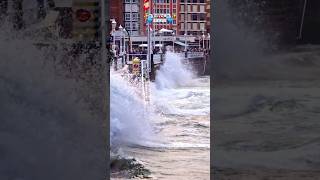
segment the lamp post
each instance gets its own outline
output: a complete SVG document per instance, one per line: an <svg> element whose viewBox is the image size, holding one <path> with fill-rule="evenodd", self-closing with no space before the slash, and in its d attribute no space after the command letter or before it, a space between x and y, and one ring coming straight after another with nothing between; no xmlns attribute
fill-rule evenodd
<svg viewBox="0 0 320 180"><path fill-rule="evenodd" d="M207 36L208 40L208 49L210 49L210 34L209 32Z"/></svg>
<svg viewBox="0 0 320 180"><path fill-rule="evenodd" d="M114 53L115 57L116 56L115 43L115 33L114 35L115 31L116 25L117 24L115 20L116 19L112 19L111 21L112 27L112 33L111 33L113 38L113 42L112 49Z"/></svg>
<svg viewBox="0 0 320 180"><path fill-rule="evenodd" d="M172 34L173 36L173 52L175 52L175 41L176 39L174 31Z"/></svg>
<svg viewBox="0 0 320 180"><path fill-rule="evenodd" d="M203 43L202 48L205 49L205 39L204 30L202 30L202 41L203 41L202 45Z"/></svg>
<svg viewBox="0 0 320 180"><path fill-rule="evenodd" d="M120 24L119 28L120 34L121 35L120 40L120 46L119 44L120 48L119 51L119 55L122 56L123 54L123 42L122 44L123 38L123 28Z"/></svg>
<svg viewBox="0 0 320 180"><path fill-rule="evenodd" d="M127 32L125 28L123 28L124 44L123 42L123 54L126 55L126 34L125 33Z"/></svg>

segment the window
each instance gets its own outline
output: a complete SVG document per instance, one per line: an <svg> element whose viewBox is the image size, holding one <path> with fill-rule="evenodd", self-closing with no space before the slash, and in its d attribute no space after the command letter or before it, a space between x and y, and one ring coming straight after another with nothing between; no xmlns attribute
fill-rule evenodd
<svg viewBox="0 0 320 180"><path fill-rule="evenodd" d="M176 13L176 9L173 9L173 13Z"/></svg>
<svg viewBox="0 0 320 180"><path fill-rule="evenodd" d="M191 14L188 14L188 16L187 20L190 21L191 21Z"/></svg>
<svg viewBox="0 0 320 180"><path fill-rule="evenodd" d="M191 29L192 23L188 23L188 29L187 27L188 30Z"/></svg>
<svg viewBox="0 0 320 180"><path fill-rule="evenodd" d="M188 12L191 12L191 5L188 5Z"/></svg>
<svg viewBox="0 0 320 180"><path fill-rule="evenodd" d="M189 0L186 2L191 3L191 0Z"/></svg>
<svg viewBox="0 0 320 180"><path fill-rule="evenodd" d="M192 9L193 7L193 12L198 12L198 5L193 5L193 6Z"/></svg>
<svg viewBox="0 0 320 180"><path fill-rule="evenodd" d="M197 3L197 0L194 0L191 2L196 3Z"/></svg>
<svg viewBox="0 0 320 180"><path fill-rule="evenodd" d="M179 1L182 3L183 3L186 1L184 0Z"/></svg>
<svg viewBox="0 0 320 180"><path fill-rule="evenodd" d="M138 13L133 13L132 16L132 20L134 21L138 21L139 15Z"/></svg>
<svg viewBox="0 0 320 180"><path fill-rule="evenodd" d="M199 20L204 21L205 19L205 14L200 14L199 16Z"/></svg>
<svg viewBox="0 0 320 180"><path fill-rule="evenodd" d="M130 22L125 22L125 27L127 30L131 30L130 27Z"/></svg>
<svg viewBox="0 0 320 180"><path fill-rule="evenodd" d="M169 2L171 1L167 0L167 3L171 3Z"/></svg>
<svg viewBox="0 0 320 180"><path fill-rule="evenodd" d="M193 23L192 25L192 29L195 30L199 29L198 28L198 23Z"/></svg>
<svg viewBox="0 0 320 180"><path fill-rule="evenodd" d="M166 8L166 12L167 14L170 13L168 8L167 10Z"/></svg>
<svg viewBox="0 0 320 180"><path fill-rule="evenodd" d="M199 0L200 3L204 3L204 0Z"/></svg>
<svg viewBox="0 0 320 180"><path fill-rule="evenodd" d="M130 0L125 0L125 3L130 3L132 1Z"/></svg>
<svg viewBox="0 0 320 180"><path fill-rule="evenodd" d="M192 14L192 18L190 18L194 21L197 21L198 19L198 18L197 14Z"/></svg>
<svg viewBox="0 0 320 180"><path fill-rule="evenodd" d="M181 20L184 21L185 15L186 14L181 14Z"/></svg>
<svg viewBox="0 0 320 180"><path fill-rule="evenodd" d="M125 21L130 21L130 13L126 13L125 16Z"/></svg>
<svg viewBox="0 0 320 180"><path fill-rule="evenodd" d="M205 29L205 23L200 23L200 30L203 29Z"/></svg>
<svg viewBox="0 0 320 180"><path fill-rule="evenodd" d="M174 0L171 2L176 3L176 0Z"/></svg>
<svg viewBox="0 0 320 180"><path fill-rule="evenodd" d="M180 5L180 8L181 12L184 12L184 5Z"/></svg>
<svg viewBox="0 0 320 180"><path fill-rule="evenodd" d="M205 12L205 6L204 5L200 5L200 12Z"/></svg>
<svg viewBox="0 0 320 180"><path fill-rule="evenodd" d="M132 23L132 28L133 30L137 30L138 28L138 24L136 23Z"/></svg>

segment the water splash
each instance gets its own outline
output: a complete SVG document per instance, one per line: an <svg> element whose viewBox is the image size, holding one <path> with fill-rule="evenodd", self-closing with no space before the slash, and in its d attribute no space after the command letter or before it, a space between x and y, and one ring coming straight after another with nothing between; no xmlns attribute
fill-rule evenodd
<svg viewBox="0 0 320 180"><path fill-rule="evenodd" d="M192 72L182 63L182 58L176 54L171 52L167 52L165 56L165 63L161 66L160 70L156 73L157 75L155 83L156 87L156 89L160 90L168 88L175 88L180 86L187 85L191 81L194 76Z"/></svg>
<svg viewBox="0 0 320 180"><path fill-rule="evenodd" d="M129 144L138 144L142 145L144 141L152 136L152 129L150 123L150 118L152 118L152 112L148 111L145 107L144 102L141 97L139 86L135 87L126 80L121 74L117 72L111 71L110 92L110 99L111 129L110 135L111 139L111 146L117 146L124 143Z"/></svg>
<svg viewBox="0 0 320 180"><path fill-rule="evenodd" d="M66 177L73 179L86 179L90 177L97 178L101 173L99 166L103 166L104 160L100 158L105 154L105 149L99 147L105 147L101 130L101 119L92 113L88 104L83 100L84 92L80 93L82 86L73 79L69 79L63 76L57 75L54 63L51 58L47 58L45 52L34 46L34 40L27 37L19 38L23 32L18 33L13 31L9 31L5 26L2 26L3 30L0 35L0 96L1 102L0 106L1 128L1 154L5 154L1 160L0 166L2 170L0 179L17 178L44 179L48 178L48 174L53 179L63 179ZM70 172L80 172L87 168L88 172L81 174L81 178L75 174L71 176ZM58 50L51 54L57 58L61 58ZM90 167L90 171L84 164L93 164L98 165ZM92 94L91 90L85 93ZM83 165L78 164L83 161ZM36 174L34 169L38 169ZM66 59L58 59L62 61Z"/></svg>

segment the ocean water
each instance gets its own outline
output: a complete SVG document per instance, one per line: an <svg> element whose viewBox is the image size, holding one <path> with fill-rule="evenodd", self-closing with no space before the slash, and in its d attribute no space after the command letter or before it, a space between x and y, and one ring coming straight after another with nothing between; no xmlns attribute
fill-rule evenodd
<svg viewBox="0 0 320 180"><path fill-rule="evenodd" d="M134 158L143 163L146 168L150 170L152 179L210 179L210 90L209 77L197 77L182 63L180 58L172 53L168 53L166 58L167 60L157 73L156 81L150 84L150 102L147 107L139 95L141 91L138 87L134 87L128 83L117 73L111 71L111 145L114 153L129 158Z"/></svg>

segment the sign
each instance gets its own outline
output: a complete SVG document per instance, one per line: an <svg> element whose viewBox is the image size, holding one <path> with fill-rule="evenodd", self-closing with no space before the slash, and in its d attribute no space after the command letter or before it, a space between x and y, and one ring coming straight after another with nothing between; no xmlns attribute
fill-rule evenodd
<svg viewBox="0 0 320 180"><path fill-rule="evenodd" d="M88 10L82 9L78 9L76 12L76 17L80 22L84 22L89 20L91 18L91 14Z"/></svg>

